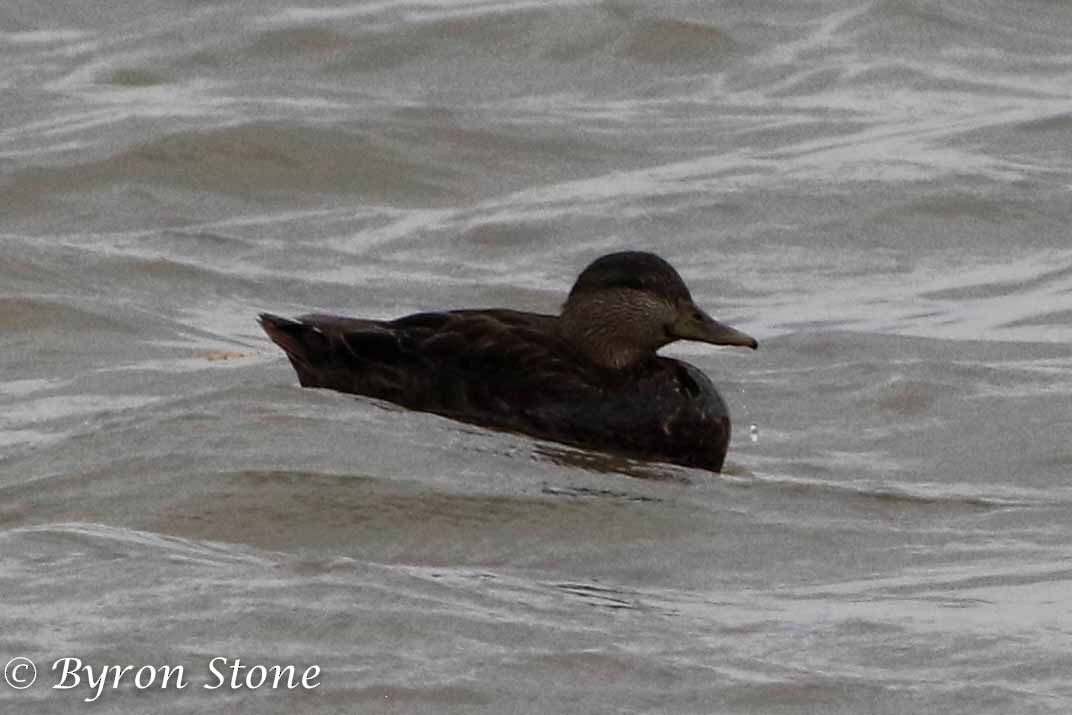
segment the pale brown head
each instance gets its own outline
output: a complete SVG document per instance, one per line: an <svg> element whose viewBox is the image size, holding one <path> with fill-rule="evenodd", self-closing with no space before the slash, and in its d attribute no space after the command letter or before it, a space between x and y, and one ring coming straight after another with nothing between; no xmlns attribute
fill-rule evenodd
<svg viewBox="0 0 1072 715"><path fill-rule="evenodd" d="M564 337L576 346L592 361L605 367L622 369L648 359L661 347L679 339L756 348L758 344L755 339L713 319L696 305L678 272L663 259L651 253L628 251L604 256L591 263L578 277L563 308L560 323Z"/></svg>

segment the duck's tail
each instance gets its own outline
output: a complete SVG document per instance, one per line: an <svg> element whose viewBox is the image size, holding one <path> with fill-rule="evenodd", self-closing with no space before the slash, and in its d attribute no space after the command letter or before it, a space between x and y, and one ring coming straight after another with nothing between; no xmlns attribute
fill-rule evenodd
<svg viewBox="0 0 1072 715"><path fill-rule="evenodd" d="M331 354L330 339L316 326L267 313L260 313L258 322L269 337L276 344L286 353L296 371L301 386L315 386L318 382L314 377L317 370Z"/></svg>

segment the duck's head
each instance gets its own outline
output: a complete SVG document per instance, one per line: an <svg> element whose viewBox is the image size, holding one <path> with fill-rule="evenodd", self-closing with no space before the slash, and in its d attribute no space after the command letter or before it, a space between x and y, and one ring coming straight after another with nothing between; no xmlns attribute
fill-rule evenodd
<svg viewBox="0 0 1072 715"><path fill-rule="evenodd" d="M578 277L563 307L560 322L564 336L594 362L603 366L618 369L626 368L648 359L662 346L681 339L721 345L731 345L757 348L757 341L748 335L713 319L695 304L681 277L669 263L652 253L628 251L606 255L592 262Z"/></svg>

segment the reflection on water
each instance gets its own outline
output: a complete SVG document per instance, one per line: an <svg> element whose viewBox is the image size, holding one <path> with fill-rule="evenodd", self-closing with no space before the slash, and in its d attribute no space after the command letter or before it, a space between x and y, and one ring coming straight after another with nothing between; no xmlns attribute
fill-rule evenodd
<svg viewBox="0 0 1072 715"><path fill-rule="evenodd" d="M686 470L667 464L652 464L604 453L593 452L543 443L534 448L535 453L547 459L554 464L564 468L583 469L603 474L618 474L638 479L679 482L683 484L690 483Z"/></svg>

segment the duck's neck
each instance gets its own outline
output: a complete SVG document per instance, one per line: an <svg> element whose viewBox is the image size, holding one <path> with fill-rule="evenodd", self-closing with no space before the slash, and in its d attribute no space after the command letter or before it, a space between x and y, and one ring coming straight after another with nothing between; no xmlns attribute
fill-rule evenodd
<svg viewBox="0 0 1072 715"><path fill-rule="evenodd" d="M571 301L564 306L558 322L561 337L592 363L602 368L618 371L629 370L655 358L655 349L660 346L646 343L629 329L634 325L627 315L618 315L614 304L602 303L597 297L580 301Z"/></svg>

